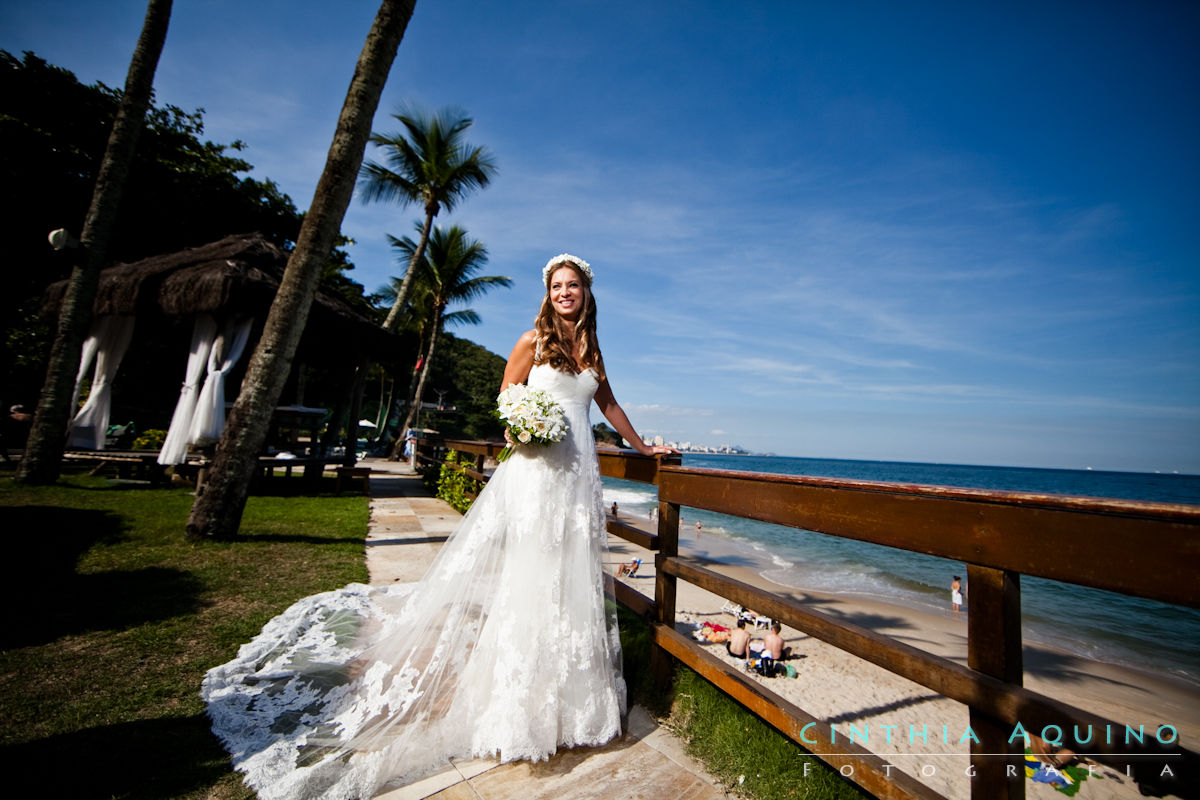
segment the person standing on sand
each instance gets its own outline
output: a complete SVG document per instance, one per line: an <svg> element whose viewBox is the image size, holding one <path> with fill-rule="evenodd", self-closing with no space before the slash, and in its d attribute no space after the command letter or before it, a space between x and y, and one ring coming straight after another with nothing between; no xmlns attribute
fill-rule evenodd
<svg viewBox="0 0 1200 800"><path fill-rule="evenodd" d="M960 576L955 575L950 586L951 592L951 598L952 610L959 613L963 600L962 586Z"/></svg>
<svg viewBox="0 0 1200 800"><path fill-rule="evenodd" d="M520 336L505 369L501 391L516 383L547 393L561 408L569 427L563 440L544 446L517 446L499 466L418 583L373 587L357 584L305 598L274 619L231 662L208 671L201 691L215 730L261 800L375 797L383 787L407 784L443 768L453 759L496 755L503 762L546 759L561 747L602 745L620 734L626 699L615 613L606 610L603 573L607 521L589 410L594 401L610 424L643 456L675 453L670 447L645 445L612 394L596 337L596 314L590 264L564 253L551 259L541 273L546 289L533 329Z"/></svg>

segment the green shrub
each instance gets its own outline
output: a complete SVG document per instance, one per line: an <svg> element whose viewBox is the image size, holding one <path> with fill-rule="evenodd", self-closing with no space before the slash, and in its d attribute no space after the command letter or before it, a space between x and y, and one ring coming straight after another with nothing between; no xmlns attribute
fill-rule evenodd
<svg viewBox="0 0 1200 800"><path fill-rule="evenodd" d="M481 484L472 479L459 469L455 469L451 464L459 464L473 467L475 462L472 455L451 450L447 454L446 463L441 466L437 488L437 496L446 501L460 513L465 513L472 503L475 495L480 491Z"/></svg>
<svg viewBox="0 0 1200 800"><path fill-rule="evenodd" d="M160 429L148 429L140 434L132 443L132 450L161 450L167 434L167 431Z"/></svg>

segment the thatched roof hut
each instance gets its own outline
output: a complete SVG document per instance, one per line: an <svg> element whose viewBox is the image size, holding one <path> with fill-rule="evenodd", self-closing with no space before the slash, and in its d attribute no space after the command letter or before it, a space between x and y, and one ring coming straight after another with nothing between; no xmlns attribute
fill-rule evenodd
<svg viewBox="0 0 1200 800"><path fill-rule="evenodd" d="M223 423L223 386L225 379L236 380L256 342L284 275L288 254L259 233L230 236L210 244L102 270L94 303L96 348L84 347L83 369L97 351L114 353L104 360L97 356L93 386L104 386L92 410L85 404L73 423L73 441L84 442L78 446L102 448L110 414L107 394L118 369L133 392L114 391L113 396L124 418L136 419L140 428L171 426L160 463L178 463L188 443L214 439ZM325 377L311 388L319 401L335 408L335 423L348 408L356 411L354 369L370 360L385 364L410 355L416 350L409 336L388 333L338 295L318 289L294 361L288 401L304 406L305 364ZM56 314L65 297L68 281L59 281L45 290L43 311ZM121 360L127 346L140 351L138 358ZM174 380L162 381L165 376L184 377L182 390Z"/></svg>
<svg viewBox="0 0 1200 800"><path fill-rule="evenodd" d="M101 271L94 307L94 315L133 315L141 320L163 316L172 320L203 313L223 316L242 315L257 317L260 326L280 284L289 255L259 233L233 235L210 244L107 268ZM338 348L344 354L347 346L385 360L404 344L404 337L388 333L337 295L319 290L313 303L302 348L310 353ZM43 311L50 315L58 312L69 281L63 280L50 285L44 294Z"/></svg>

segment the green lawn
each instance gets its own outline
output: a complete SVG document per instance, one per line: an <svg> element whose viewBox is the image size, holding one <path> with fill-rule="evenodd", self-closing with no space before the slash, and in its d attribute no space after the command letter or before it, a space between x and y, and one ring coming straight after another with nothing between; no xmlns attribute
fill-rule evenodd
<svg viewBox="0 0 1200 800"><path fill-rule="evenodd" d="M367 579L363 549L369 511L363 496L251 497L237 541L191 544L182 534L193 497L188 489L146 489L83 476L67 477L55 487L19 487L0 477L0 527L5 541L10 591L0 638L0 746L6 765L6 793L19 797L128 798L250 798L210 729L197 691L205 671L227 660L271 618L301 596Z"/></svg>

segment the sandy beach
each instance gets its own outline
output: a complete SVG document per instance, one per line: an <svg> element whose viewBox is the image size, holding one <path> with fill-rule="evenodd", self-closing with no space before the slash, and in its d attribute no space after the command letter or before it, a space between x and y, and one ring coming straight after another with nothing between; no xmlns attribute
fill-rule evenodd
<svg viewBox="0 0 1200 800"><path fill-rule="evenodd" d="M969 798L971 781L967 774L969 743L960 739L969 726L967 707L813 638L785 627L782 638L801 657L794 662L797 678L758 678L766 687L848 736L851 726L869 736L868 748L948 798ZM1200 737L1200 689L1191 684L1123 666L1106 664L1026 641L1024 652L1025 687L1116 721L1153 730L1161 723L1176 727L1182 746L1194 748ZM798 600L822 612L893 637L906 644L965 664L967 656L967 613L931 613L858 596L845 596L791 589L766 581L726 539L682 528L680 554L710 559L714 571ZM721 610L725 599L680 580L677 593L677 629L688 634L707 621L730 627L735 619ZM1078 796L1092 798L1141 798L1137 785L1126 774L1096 763L1092 776L1083 782ZM644 559L636 577L623 580L651 598L654 590L653 553L610 535L610 573L615 574L619 564L636 557ZM1063 795L1048 785L1026 781L1029 798L1055 798ZM730 663L739 663L719 644L707 644L708 651ZM623 521L650 530L650 521L622 516ZM928 731L927 739L912 734L908 731ZM720 563L725 555L734 565Z"/></svg>

